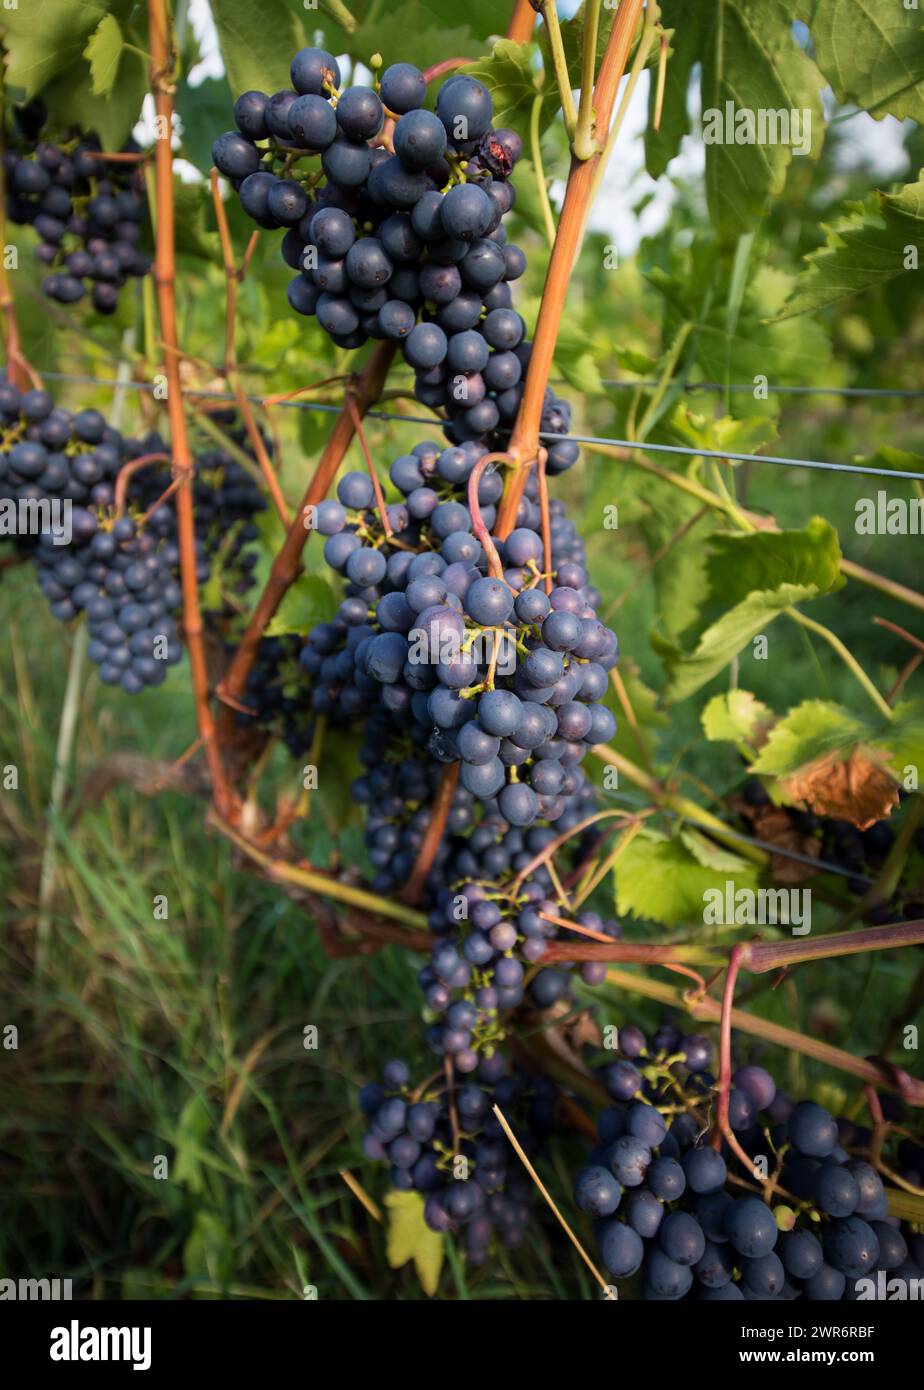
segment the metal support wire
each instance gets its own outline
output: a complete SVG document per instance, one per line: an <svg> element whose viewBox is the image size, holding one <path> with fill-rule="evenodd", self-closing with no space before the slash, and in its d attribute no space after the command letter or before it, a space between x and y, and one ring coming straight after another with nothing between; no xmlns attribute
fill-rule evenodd
<svg viewBox="0 0 924 1390"><path fill-rule="evenodd" d="M875 388L799 385L767 385L760 388L772 394L797 395L833 395L848 398L891 398L914 399L924 398L924 390L893 388ZM755 389L754 383L723 384L718 382L697 382L682 383L682 390L692 393L699 391L753 393ZM602 384L605 388L622 389L632 389L637 388L652 389L661 384L657 381L628 381L620 379L603 379Z"/></svg>
<svg viewBox="0 0 924 1390"><path fill-rule="evenodd" d="M652 453L660 453L790 467L809 470L893 478L905 481L924 481L924 472L883 468L870 465L844 464L823 461L725 451L583 435L542 432L539 438L550 443L567 440L580 444L643 450ZM366 415L371 418L436 427L444 422L437 417L423 417L371 409ZM340 413L340 405L318 402L293 400L276 402L279 407L328 413ZM93 385L111 385L110 379L76 374L45 372L45 376L52 380ZM203 399L225 400L233 404L236 398L232 393L212 390L183 392L188 396ZM131 381L124 384L140 391L154 392L154 385L148 382ZM263 404L263 396L247 394L246 399L254 404Z"/></svg>

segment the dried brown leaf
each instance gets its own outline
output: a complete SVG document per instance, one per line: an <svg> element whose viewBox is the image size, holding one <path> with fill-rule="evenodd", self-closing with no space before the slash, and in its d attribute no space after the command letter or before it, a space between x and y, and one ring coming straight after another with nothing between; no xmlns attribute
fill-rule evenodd
<svg viewBox="0 0 924 1390"><path fill-rule="evenodd" d="M899 804L898 784L881 755L857 745L846 759L838 753L831 753L804 766L781 782L787 797L818 814L848 821L862 831L886 816Z"/></svg>

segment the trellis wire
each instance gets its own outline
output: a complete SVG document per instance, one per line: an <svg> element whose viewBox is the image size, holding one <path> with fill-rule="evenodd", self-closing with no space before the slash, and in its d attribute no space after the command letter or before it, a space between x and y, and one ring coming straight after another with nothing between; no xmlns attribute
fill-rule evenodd
<svg viewBox="0 0 924 1390"><path fill-rule="evenodd" d="M800 385L774 385L766 384L759 388L773 394L806 395L824 394L850 398L892 398L913 399L924 398L924 390L897 388L874 388ZM753 393L756 389L753 383L741 383L729 384L705 382L682 383L682 389L688 392L704 391L721 392L742 392ZM637 387L652 389L660 385L659 381L628 381L620 379L602 379L601 385L609 389L633 389Z"/></svg>
<svg viewBox="0 0 924 1390"><path fill-rule="evenodd" d="M803 459L653 443L587 435L540 432L539 438L552 443L567 440L586 445L643 450L649 452L777 465L809 470L895 478L905 481L924 481L924 472L883 468L867 465L845 464ZM434 427L442 422L435 417L423 417L379 410L369 410L366 417ZM330 403L291 400L274 402L278 406L322 413L340 413L341 406ZM112 385L110 379L77 374L46 372L48 379L81 384ZM201 399L225 400L232 404L237 400L233 393L213 390L194 390L184 394ZM155 388L151 382L130 381L124 385L142 391L153 392ZM263 396L247 394L246 399L252 403L263 404Z"/></svg>

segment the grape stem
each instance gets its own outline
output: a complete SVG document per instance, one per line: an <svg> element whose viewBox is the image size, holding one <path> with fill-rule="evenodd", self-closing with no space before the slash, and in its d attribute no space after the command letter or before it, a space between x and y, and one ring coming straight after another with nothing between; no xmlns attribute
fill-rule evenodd
<svg viewBox="0 0 924 1390"><path fill-rule="evenodd" d="M157 140L155 153L156 223L154 275L159 309L174 471L181 484L175 494L183 603L183 620L193 684L198 728L209 771L216 806L223 816L237 815L236 799L228 782L211 710L196 570L197 565L192 484L195 468L187 433L181 383L175 288L176 273L174 181L171 135L173 127L172 65L166 0L151 0L149 7L149 30L151 61L151 81L157 117L164 137Z"/></svg>
<svg viewBox="0 0 924 1390"><path fill-rule="evenodd" d="M231 741L234 725L230 717L233 701L240 700L265 630L300 571L300 557L311 533L305 522L310 509L325 498L355 433L351 406L345 403L329 436L283 545L275 557L266 583L229 667L216 693L228 706L230 715L222 720L221 732L224 741ZM363 369L348 388L361 419L379 397L395 352L395 343L383 342L376 346Z"/></svg>
<svg viewBox="0 0 924 1390"><path fill-rule="evenodd" d="M418 903L444 831L458 781L460 766L458 761L444 766L437 792L433 802L427 828L404 893L405 900L411 903Z"/></svg>

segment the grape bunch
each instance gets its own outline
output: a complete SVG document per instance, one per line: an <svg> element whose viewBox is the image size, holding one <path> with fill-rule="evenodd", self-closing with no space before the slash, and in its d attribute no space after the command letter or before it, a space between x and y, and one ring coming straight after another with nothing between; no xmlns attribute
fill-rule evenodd
<svg viewBox="0 0 924 1390"><path fill-rule="evenodd" d="M543 588L545 560L535 479L528 483L515 530L497 547L504 567L502 580L485 575L487 560L463 496L470 474L487 447L469 442L443 449L427 442L395 461L389 476L406 500L377 512L372 481L363 473L350 473L339 482L337 500L320 503L315 524L325 539L324 558L348 583L335 623L322 625L309 634L301 659L307 672L317 679L313 705L320 712L338 711L358 719L378 706L414 728L417 740L437 763L461 762L460 783L484 808L496 808L509 824L522 829L538 819L558 823L581 782L577 767L591 746L612 739L616 721L602 701L618 651L615 635L595 617L600 595L589 585L581 540L559 501L551 502L551 593ZM504 484L500 473L487 472L479 484L481 519L489 526Z"/></svg>
<svg viewBox="0 0 924 1390"><path fill-rule="evenodd" d="M292 88L272 94L246 91L234 106L237 130L220 135L212 147L215 164L236 187L243 210L263 228L286 228L281 255L298 275L289 283L288 300L295 312L315 316L338 346L353 349L372 338L401 342L422 403L448 413L447 438L454 443L480 439L516 417L529 355L522 318L511 308L510 282L522 275L527 262L521 249L508 243L501 219L515 203L510 176L521 153L521 141L513 130L492 128L493 102L483 83L459 73L442 83L434 111L425 110L426 82L420 70L401 62L383 72L378 90L355 85L341 89L340 69L333 55L311 47L296 54L291 65ZM567 408L550 395L543 427L553 433L565 433ZM573 463L573 446L564 440L551 446L551 472ZM391 139L385 137L385 120L395 122Z"/></svg>
<svg viewBox="0 0 924 1390"><path fill-rule="evenodd" d="M148 466L130 477L122 512L116 507L118 475L132 460L167 449L156 434L142 441L123 438L95 409L73 414L55 405L51 396L41 388L22 392L0 377L0 501L14 509L19 522L13 544L34 561L39 585L55 618L66 623L84 615L89 628L88 656L99 667L100 679L133 694L164 681L167 668L183 657L176 621L182 599L174 507L156 504L170 483L169 468ZM239 593L251 583L252 553L244 549L256 536L254 517L266 505L257 485L243 467L222 450L206 450L195 486L199 507L196 541L197 580L205 585L218 565ZM226 420L233 438L242 445L244 435L232 418Z"/></svg>
<svg viewBox="0 0 924 1390"><path fill-rule="evenodd" d="M16 133L3 157L8 191L7 212L12 222L33 227L39 237L35 256L49 271L41 285L46 296L68 305L83 300L88 290L95 311L107 315L116 312L120 290L130 277L141 277L151 272L151 258L143 246L148 209L143 179L134 163L101 160L102 144L94 133L71 133L59 145L39 138L47 113L39 100L14 110ZM138 145L129 140L122 153L138 153Z"/></svg>
<svg viewBox="0 0 924 1390"><path fill-rule="evenodd" d="M303 638L293 632L261 639L241 697L242 708L236 712L236 723L241 729L254 728L279 738L293 758L301 757L311 746L317 721L310 705L305 673L299 659L303 646Z"/></svg>
<svg viewBox="0 0 924 1390"><path fill-rule="evenodd" d="M482 1264L495 1235L507 1249L519 1247L526 1231L531 1183L492 1109L496 1104L508 1120L525 1152L534 1159L554 1125L556 1088L546 1077L530 1078L518 1070L508 1074L503 1058L497 1053L480 1061L476 1079L454 1076L451 1091L443 1079L411 1090L409 1067L397 1058L385 1063L382 1081L363 1086L358 1100L369 1125L362 1144L367 1159L389 1163L391 1186L397 1191L418 1191L424 1198L424 1217L431 1229L440 1232L464 1230L469 1262Z"/></svg>
<svg viewBox="0 0 924 1390"><path fill-rule="evenodd" d="M649 1042L634 1024L619 1030L620 1056L602 1069L602 1079L613 1104L598 1116L599 1144L574 1182L574 1201L593 1221L599 1257L607 1273L618 1279L640 1274L643 1298L657 1300L836 1300L857 1296L857 1281L885 1270L888 1277L922 1278L917 1259L924 1251L918 1239L913 1258L898 1219L889 1216L887 1195L879 1172L865 1159L848 1153L869 1143L870 1135L811 1101L792 1102L761 1066L747 1065L735 1071L729 1101L729 1123L743 1151L756 1162L749 1172L725 1143L719 1151L708 1143L715 1078L708 1071L713 1056L710 1041L701 1035L684 1036L667 1024ZM771 1183L766 1192L755 1176L759 1159L766 1158Z"/></svg>

